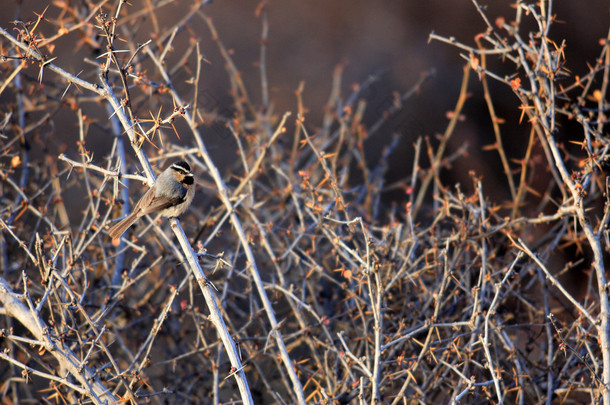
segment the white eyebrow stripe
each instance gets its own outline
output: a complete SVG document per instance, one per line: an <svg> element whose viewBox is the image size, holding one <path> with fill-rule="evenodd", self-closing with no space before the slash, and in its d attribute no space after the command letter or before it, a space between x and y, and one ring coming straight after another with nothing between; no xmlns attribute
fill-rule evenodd
<svg viewBox="0 0 610 405"><path fill-rule="evenodd" d="M180 165L175 164L171 164L173 165L171 166L173 169L178 171L186 175L192 175L189 170L184 167Z"/></svg>

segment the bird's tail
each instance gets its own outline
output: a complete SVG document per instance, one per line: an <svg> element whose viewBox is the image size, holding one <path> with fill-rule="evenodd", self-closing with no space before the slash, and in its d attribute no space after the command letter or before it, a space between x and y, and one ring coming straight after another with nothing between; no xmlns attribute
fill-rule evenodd
<svg viewBox="0 0 610 405"><path fill-rule="evenodd" d="M120 238L125 231L139 218L134 212L110 228L108 235L114 240Z"/></svg>

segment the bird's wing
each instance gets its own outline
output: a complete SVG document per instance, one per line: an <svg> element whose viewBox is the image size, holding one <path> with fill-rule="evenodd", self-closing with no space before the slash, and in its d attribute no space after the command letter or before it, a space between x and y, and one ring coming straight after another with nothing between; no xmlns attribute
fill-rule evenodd
<svg viewBox="0 0 610 405"><path fill-rule="evenodd" d="M144 205L140 215L146 215L152 213L158 212L175 205L180 203L185 199L182 197L169 198L166 196L152 196L152 192L151 194L152 198L149 205Z"/></svg>

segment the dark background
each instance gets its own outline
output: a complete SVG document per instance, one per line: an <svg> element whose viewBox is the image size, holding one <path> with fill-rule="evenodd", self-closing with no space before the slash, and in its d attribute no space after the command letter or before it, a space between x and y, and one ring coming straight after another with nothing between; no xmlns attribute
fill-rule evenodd
<svg viewBox="0 0 610 405"><path fill-rule="evenodd" d="M382 146L388 144L393 132L402 135L401 142L391 159L386 181L391 183L410 174L413 143L418 136L428 136L432 139L444 130L448 121L446 113L455 107L465 61L457 48L436 41L428 42L430 32L453 37L466 44L473 45L475 35L485 30L485 24L471 1L367 0L269 0L267 4L269 28L267 67L272 108L279 116L286 111L296 112L295 91L301 81L305 81L304 102L307 109L307 124L313 131L320 126L323 108L329 97L334 67L344 64L343 96L349 95L353 84L364 82L371 74L379 74L380 78L367 94L368 110L366 118L369 125L378 117L394 91L401 93L407 90L426 72L433 69L437 72L417 96L407 101L402 111L381 131L367 141L368 161L376 164ZM457 163L448 175L451 182L460 182L467 188L472 183L467 174L471 169L482 176L488 194L500 201L508 197L497 153L481 149L495 140L477 76L472 74L469 89L473 96L465 106L464 117L451 141L449 153L457 147L468 143L468 158ZM201 8L205 14L212 17L221 41L230 50L254 104L260 105L260 74L259 70L261 21L255 14L259 1L223 1L217 0ZM583 76L600 52L599 40L607 35L609 16L608 0L554 1L555 22L549 35L559 44L565 38L567 67L576 75ZM168 59L170 65L174 63L188 44L187 35L198 39L209 64L204 65L200 90L200 104L204 109L219 111L230 107L229 82L224 62L207 28L199 16L189 24L191 32L179 35L174 42L174 51ZM517 100L509 89L490 80L497 115L511 123L502 127L505 148L510 158L519 159L524 155L530 125L515 125L520 113ZM42 22L37 31L51 36L57 29L51 22L63 13L58 3L34 1L12 2L4 0L0 22L5 29L11 30L13 19L32 20L49 5L46 15L48 22ZM54 63L75 74L84 70L82 77L95 81L95 68L82 62L85 57L93 58L91 50L80 44L77 34L70 34L59 40L52 56L58 57ZM219 166L233 161L232 140L229 134L216 131L203 131ZM167 3L157 12L159 32L161 36L186 13L191 3L185 0ZM74 112L62 110L55 118L52 129L70 148L74 143ZM490 1L486 13L492 23L500 15L510 22L515 16L514 1ZM88 147L94 149L98 159L106 155L111 141L101 129L91 128L87 139ZM130 28L137 25L138 39L143 42L157 35L148 16L143 12L143 17L129 22ZM133 1L124 5L123 15L132 15L146 7L147 2ZM96 115L102 123L108 114L96 107L89 114ZM500 74L504 68L501 62L490 58L488 62ZM173 77L178 87L190 77ZM183 96L189 100L191 92L185 84ZM0 104L13 101L1 98ZM52 80L52 72L45 79Z"/></svg>

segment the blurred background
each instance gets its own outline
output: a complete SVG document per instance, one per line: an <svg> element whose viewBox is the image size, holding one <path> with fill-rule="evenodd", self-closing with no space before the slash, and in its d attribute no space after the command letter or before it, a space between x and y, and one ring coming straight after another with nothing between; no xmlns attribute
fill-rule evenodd
<svg viewBox="0 0 610 405"><path fill-rule="evenodd" d="M457 48L436 41L428 42L430 32L453 37L466 44L473 45L475 35L485 30L486 26L472 1L368 0L270 0L265 3L269 22L267 65L271 106L276 114L297 110L295 91L302 80L305 84L303 98L307 114L307 125L314 131L321 126L321 118L331 90L333 70L338 66L344 66L342 93L345 99L355 84L364 83L372 74L380 77L366 93L368 108L365 123L371 125L388 105L393 92L405 93L427 72L435 71L435 75L380 132L367 140L368 161L376 164L381 148L389 143L393 134L401 134L401 141L391 159L387 179L388 184L410 174L414 140L421 135L433 138L444 131L448 121L447 113L455 107L465 62ZM451 149L467 144L469 159L461 160L447 175L451 182L460 182L466 187L472 185L467 173L472 169L482 176L486 190L499 201L508 196L497 153L481 149L494 142L489 116L476 75L472 74L469 89L473 96L466 105L463 119L451 141ZM229 1L215 0L201 9L212 18L220 39L230 52L254 104L261 105L261 92L259 64L262 23L256 11L262 3L255 1ZM575 75L584 76L601 51L599 40L607 36L609 16L608 0L554 1L555 22L550 35L559 44L565 38L567 67ZM203 69L200 87L200 105L206 110L223 111L231 108L230 85L224 62L210 32L200 17L193 17L187 35L200 41L202 52L209 62ZM155 2L134 0L124 5L123 15L134 15L153 4L163 4L156 20L151 22L149 13L143 12L129 23L130 29L136 27L140 42L163 35L187 13L192 3L188 1ZM48 6L45 16L49 23L42 23L37 30L50 37L58 30L51 22L66 14L64 1L3 1L0 24L9 31L13 29L12 20L34 20ZM59 39L53 53L58 65L74 74L83 71L83 76L95 81L93 65L82 62L86 58L92 59L104 50L93 50L80 42L76 32ZM507 87L490 81L497 114L508 122L517 122L520 112L516 98ZM510 158L522 158L530 126L503 125L504 145ZM219 165L233 160L232 148L224 147L233 140L228 133L211 131L205 135ZM515 15L514 1L493 0L484 5L492 25L497 16L511 22ZM101 128L90 128L87 141L100 159L108 150L110 141ZM73 111L67 111L67 127L62 124L61 110L56 116L52 130L61 138L68 132L74 132ZM188 41L178 36L168 57L168 66L182 56ZM190 99L192 92L185 83L190 77L173 77L177 86L184 84L184 99ZM488 62L497 72L502 73L502 62L489 58ZM104 111L91 111L100 121L104 120ZM107 2L105 8L109 13L117 2ZM4 99L0 98L0 105L14 101ZM386 196L401 199L399 193ZM31 74L37 74L37 67L32 67Z"/></svg>

